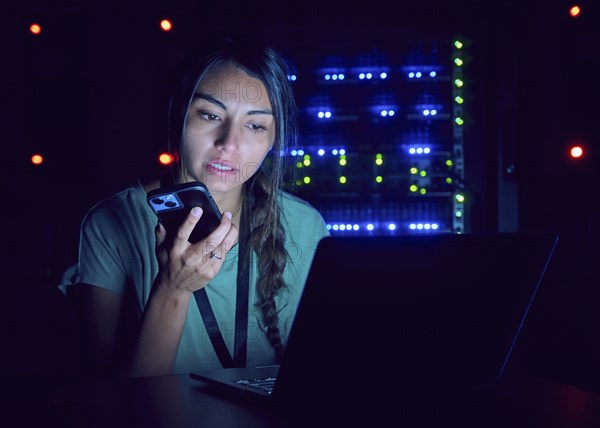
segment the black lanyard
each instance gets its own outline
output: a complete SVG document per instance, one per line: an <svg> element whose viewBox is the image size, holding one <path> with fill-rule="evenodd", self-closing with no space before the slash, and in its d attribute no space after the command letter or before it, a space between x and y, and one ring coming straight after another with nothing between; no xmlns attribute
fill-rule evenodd
<svg viewBox="0 0 600 428"><path fill-rule="evenodd" d="M243 261L244 257L240 241L238 247L238 265L236 295L235 332L233 359L227 348L207 295L205 287L193 293L195 298L208 334L214 349L221 363L224 368L239 367L245 367L247 358L247 339L248 317L249 293L249 267L245 268Z"/></svg>

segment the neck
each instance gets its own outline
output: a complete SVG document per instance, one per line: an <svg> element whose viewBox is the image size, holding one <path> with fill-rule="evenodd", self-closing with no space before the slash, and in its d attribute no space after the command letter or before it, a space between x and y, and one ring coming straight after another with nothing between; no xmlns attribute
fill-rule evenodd
<svg viewBox="0 0 600 428"><path fill-rule="evenodd" d="M243 201L241 189L237 192L220 193L216 192L212 194L212 195L220 211L224 212L228 211L232 213L232 219L234 224L238 225Z"/></svg>

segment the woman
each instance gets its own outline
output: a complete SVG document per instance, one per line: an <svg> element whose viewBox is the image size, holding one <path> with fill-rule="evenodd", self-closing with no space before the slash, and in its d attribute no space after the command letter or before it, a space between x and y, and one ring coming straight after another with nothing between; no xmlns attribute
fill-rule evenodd
<svg viewBox="0 0 600 428"><path fill-rule="evenodd" d="M206 184L223 215L220 225L205 239L193 245L186 240L202 214L201 209L193 209L174 236L169 236L146 203L146 193L160 186L159 182L142 187L139 183L98 204L89 211L82 225L78 265L65 274L61 287L74 302L82 332L86 370L101 376L124 374L139 376L189 372L228 366L252 366L278 363L282 357L286 339L318 241L327 233L322 217L309 204L281 190L284 158L288 144L295 141L295 101L287 79L285 63L273 49L250 39L226 38L219 42L211 41L210 48L189 70L170 102L170 143L177 148L173 177L176 182L200 181Z"/></svg>

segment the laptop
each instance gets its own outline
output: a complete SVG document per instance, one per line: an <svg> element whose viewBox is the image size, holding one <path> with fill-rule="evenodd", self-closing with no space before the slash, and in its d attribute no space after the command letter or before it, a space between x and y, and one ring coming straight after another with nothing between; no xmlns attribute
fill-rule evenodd
<svg viewBox="0 0 600 428"><path fill-rule="evenodd" d="M450 234L399 236L355 237L332 236L324 238L319 243L288 340L281 366L223 369L189 374L193 379L239 393L281 403L294 403L299 410L314 402L351 408L375 402L392 404L397 397L437 391L452 391L486 387L495 384L501 377L557 244L557 236L552 234L492 233L488 234ZM390 388L397 393L389 396Z"/></svg>

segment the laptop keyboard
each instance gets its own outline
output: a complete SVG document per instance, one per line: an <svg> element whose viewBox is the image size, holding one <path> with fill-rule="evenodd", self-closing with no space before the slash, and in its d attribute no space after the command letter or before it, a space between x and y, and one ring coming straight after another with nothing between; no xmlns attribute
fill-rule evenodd
<svg viewBox="0 0 600 428"><path fill-rule="evenodd" d="M268 378L252 379L243 379L235 381L236 384L246 386L271 394L273 390L275 384L276 378L272 377L266 377Z"/></svg>

